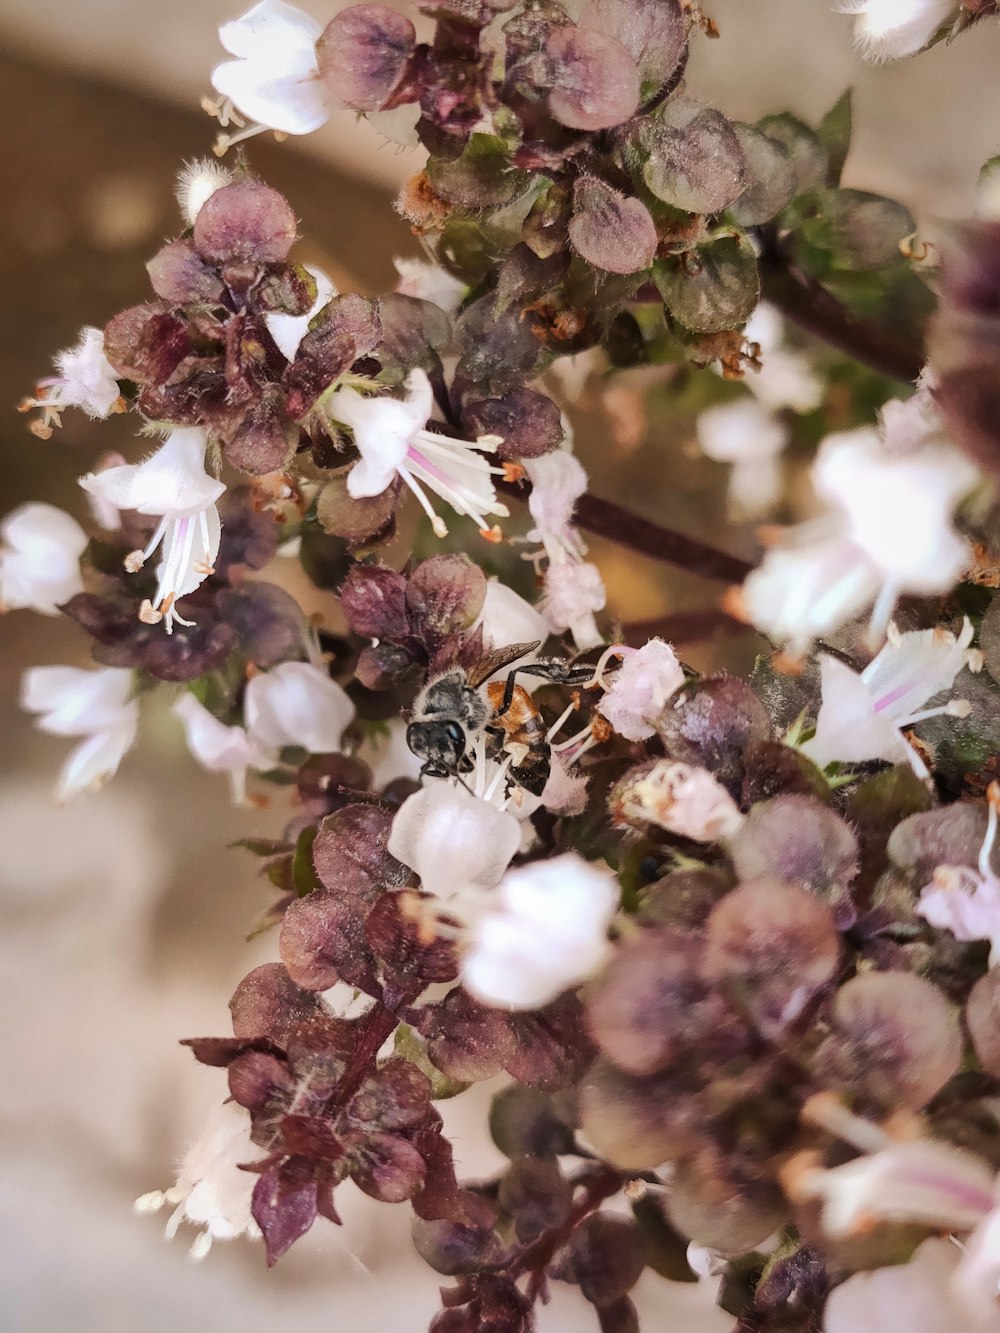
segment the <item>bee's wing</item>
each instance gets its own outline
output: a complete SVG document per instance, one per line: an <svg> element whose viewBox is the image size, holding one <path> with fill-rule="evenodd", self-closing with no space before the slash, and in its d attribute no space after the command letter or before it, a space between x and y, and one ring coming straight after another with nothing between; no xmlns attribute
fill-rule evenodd
<svg viewBox="0 0 1000 1333"><path fill-rule="evenodd" d="M466 672L469 687L477 688L506 667L538 649L541 641L515 643L489 653L471 666Z"/></svg>

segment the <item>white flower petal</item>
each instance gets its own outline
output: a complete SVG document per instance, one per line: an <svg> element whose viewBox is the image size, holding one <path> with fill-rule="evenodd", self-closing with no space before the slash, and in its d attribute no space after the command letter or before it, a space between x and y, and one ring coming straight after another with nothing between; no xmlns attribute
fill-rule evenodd
<svg viewBox="0 0 1000 1333"><path fill-rule="evenodd" d="M257 674L247 684L244 701L244 716L249 736L271 751L288 746L299 746L315 754L338 752L341 748L343 732L354 716L355 708L343 688L321 669L306 662L285 662L264 673Z"/></svg>
<svg viewBox="0 0 1000 1333"><path fill-rule="evenodd" d="M424 889L445 900L468 889L491 888L497 884L520 846L521 832L517 818L447 781L431 781L405 801L395 815L388 845L389 852L419 875Z"/></svg>
<svg viewBox="0 0 1000 1333"><path fill-rule="evenodd" d="M296 316L274 312L265 315L265 323L279 349L289 362L294 359L302 339L308 330L309 321L337 294L335 285L324 271L315 266L305 265L306 269L316 281L317 296L309 311L304 315Z"/></svg>
<svg viewBox="0 0 1000 1333"><path fill-rule="evenodd" d="M173 429L158 450L140 464L126 464L80 478L80 484L84 489L120 509L133 509L145 515L181 517L193 515L215 503L225 490L225 484L207 475L204 466L207 438L204 430L197 426Z"/></svg>
<svg viewBox="0 0 1000 1333"><path fill-rule="evenodd" d="M626 656L598 705L598 710L624 738L634 741L647 739L655 733L655 724L669 699L684 682L684 672L672 647L661 639L653 638L642 647Z"/></svg>
<svg viewBox="0 0 1000 1333"><path fill-rule="evenodd" d="M522 642L543 641L548 637L549 630L544 615L508 586L495 578L488 580L483 608L477 624L482 626L486 643L494 650Z"/></svg>
<svg viewBox="0 0 1000 1333"><path fill-rule="evenodd" d="M61 770L56 789L57 800L64 801L82 792L96 789L115 774L124 756L134 743L136 731L135 721L130 725L89 735L71 751Z"/></svg>
<svg viewBox="0 0 1000 1333"><path fill-rule="evenodd" d="M46 614L57 614L58 607L83 589L79 559L88 542L87 534L69 514L45 503L29 503L19 507L6 516L0 525L0 604L8 609L31 608Z"/></svg>
<svg viewBox="0 0 1000 1333"><path fill-rule="evenodd" d="M619 902L618 884L608 868L589 865L574 852L550 860L536 862L509 872L502 881L492 904L472 928L470 945L463 961L462 976L464 986L482 1002L512 1009L534 1009L542 1006L599 970L610 950L606 931Z"/></svg>
<svg viewBox="0 0 1000 1333"><path fill-rule="evenodd" d="M36 724L42 731L59 735L88 735L108 730L122 730L136 714L136 704L131 700L132 674L129 670L117 668L88 669L64 666L43 666L29 669L22 675L20 706L27 711L43 715Z"/></svg>
<svg viewBox="0 0 1000 1333"><path fill-rule="evenodd" d="M956 675L964 668L966 651L973 637L973 626L966 616L960 637L938 629L908 632L887 643L860 675L878 712L898 725L902 725L930 699L953 686Z"/></svg>
<svg viewBox="0 0 1000 1333"><path fill-rule="evenodd" d="M949 1282L959 1261L959 1251L948 1240L930 1239L923 1243L909 1263L855 1274L831 1291L824 1312L824 1333L885 1333L897 1329L912 1333L973 1333L963 1322L949 1289Z"/></svg>
<svg viewBox="0 0 1000 1333"><path fill-rule="evenodd" d="M171 710L182 722L188 747L192 755L208 771L239 773L249 767L264 770L274 765L274 756L255 740L249 738L243 727L225 725L216 718L189 692L185 692L174 704Z"/></svg>

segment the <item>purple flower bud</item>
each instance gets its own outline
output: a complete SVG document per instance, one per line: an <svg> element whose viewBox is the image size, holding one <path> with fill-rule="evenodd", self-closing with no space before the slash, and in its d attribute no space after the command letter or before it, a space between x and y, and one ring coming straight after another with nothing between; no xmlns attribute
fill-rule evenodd
<svg viewBox="0 0 1000 1333"><path fill-rule="evenodd" d="M279 192L258 182L246 181L224 186L213 193L199 211L193 230L194 245L203 258L218 262L242 260L261 265L280 263L286 259L297 234L296 221L289 204Z"/></svg>
<svg viewBox="0 0 1000 1333"><path fill-rule="evenodd" d="M383 5L363 4L344 9L327 25L317 43L316 52L320 75L330 92L346 106L358 111L374 111L384 106L402 79L416 44L416 34L413 24L404 15Z"/></svg>
<svg viewBox="0 0 1000 1333"><path fill-rule="evenodd" d="M545 45L550 111L561 124L574 129L594 131L616 126L629 119L638 110L640 91L639 72L629 51L612 37L593 29L567 25L551 30Z"/></svg>
<svg viewBox="0 0 1000 1333"><path fill-rule="evenodd" d="M623 196L595 177L581 177L575 182L573 198L573 214L569 223L569 237L576 251L591 265L606 272L625 274L637 273L649 267L655 255L658 241L655 225L647 208L640 200Z"/></svg>

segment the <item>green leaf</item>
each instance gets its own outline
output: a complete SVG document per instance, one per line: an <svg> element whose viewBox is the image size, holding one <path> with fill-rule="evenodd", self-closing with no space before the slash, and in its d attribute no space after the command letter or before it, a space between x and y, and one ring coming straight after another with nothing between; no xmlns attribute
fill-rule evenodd
<svg viewBox="0 0 1000 1333"><path fill-rule="evenodd" d="M764 117L756 123L756 128L783 146L788 152L796 179L796 193L800 192L813 186L825 183L829 160L827 150L816 133L802 121L787 112Z"/></svg>
<svg viewBox="0 0 1000 1333"><path fill-rule="evenodd" d="M755 255L746 236L723 238L699 249L693 256L683 256L653 263L653 277L671 315L687 329L700 333L710 333L740 327L753 311L759 299L760 285Z"/></svg>
<svg viewBox="0 0 1000 1333"><path fill-rule="evenodd" d="M745 157L751 183L728 209L728 214L738 225L746 227L759 225L772 219L788 205L797 193L797 176L792 154L783 142L772 135L750 125L736 124L734 130Z"/></svg>
<svg viewBox="0 0 1000 1333"><path fill-rule="evenodd" d="M832 186L839 185L851 144L852 130L852 89L847 89L821 121L817 131L819 139L826 149L828 156L827 183Z"/></svg>
<svg viewBox="0 0 1000 1333"><path fill-rule="evenodd" d="M292 881L297 897L305 897L318 887L319 882L316 876L313 862L312 849L318 830L317 826L309 826L300 833L292 859Z"/></svg>
<svg viewBox="0 0 1000 1333"><path fill-rule="evenodd" d="M909 211L897 201L869 192L852 189L825 189L816 192L817 215L802 224L801 235L808 244L828 252L834 266L854 274L884 269L901 261L900 242L914 231L915 223Z"/></svg>
<svg viewBox="0 0 1000 1333"><path fill-rule="evenodd" d="M260 857L269 857L287 853L290 849L288 843L282 840L257 837L247 837L238 839L227 844L228 849L241 849L249 851L252 855Z"/></svg>
<svg viewBox="0 0 1000 1333"><path fill-rule="evenodd" d="M427 167L427 174L435 190L447 201L459 207L477 210L508 203L525 191L531 181L526 173L512 169L507 145L498 136L480 132L472 135L462 155L454 161L431 157Z"/></svg>

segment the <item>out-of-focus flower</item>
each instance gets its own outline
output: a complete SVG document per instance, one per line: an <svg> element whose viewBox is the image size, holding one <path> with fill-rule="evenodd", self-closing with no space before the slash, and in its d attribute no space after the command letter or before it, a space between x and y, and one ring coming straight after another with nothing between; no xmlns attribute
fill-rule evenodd
<svg viewBox="0 0 1000 1333"><path fill-rule="evenodd" d="M904 1328L911 1333L992 1333L996 1328L996 1315L990 1311L982 1320L962 1302L955 1289L957 1272L962 1262L961 1250L950 1240L931 1238L920 1245L909 1262L854 1274L830 1293L824 1312L824 1333L885 1333L888 1329Z"/></svg>
<svg viewBox="0 0 1000 1333"><path fill-rule="evenodd" d="M556 633L570 632L578 649L582 651L601 643L603 638L596 624L595 613L606 605L606 592L600 572L594 564L584 561L554 561L549 564L545 573L543 596L540 605L551 630Z"/></svg>
<svg viewBox="0 0 1000 1333"><path fill-rule="evenodd" d="M166 1237L173 1240L183 1220L200 1229L190 1248L191 1258L197 1261L208 1255L214 1240L228 1240L243 1235L259 1240L261 1233L251 1213L252 1195L258 1174L238 1169L241 1165L255 1161L261 1155L250 1139L250 1120L244 1109L233 1100L214 1107L201 1134L184 1155L175 1185L164 1191L153 1191L138 1198L133 1206L141 1215L156 1212L168 1204L175 1206L166 1224Z"/></svg>
<svg viewBox="0 0 1000 1333"><path fill-rule="evenodd" d="M980 218L1000 219L1000 157L993 157L981 169L978 176L975 195L975 212Z"/></svg>
<svg viewBox="0 0 1000 1333"><path fill-rule="evenodd" d="M784 322L778 310L767 302L760 302L745 326L744 333L747 340L758 345L761 363L759 369L750 372L745 382L760 404L773 412L789 409L797 413L807 413L816 409L822 400L823 382L805 353L784 346Z"/></svg>
<svg viewBox="0 0 1000 1333"><path fill-rule="evenodd" d="M223 126L232 118L232 106L255 124L238 134L223 136L219 148L225 148L265 128L296 135L311 133L325 123L328 115L328 95L319 73L315 46L323 27L311 16L281 0L263 0L237 20L222 25L219 32L221 44L235 59L217 66L212 74L213 87L226 101L218 108Z"/></svg>
<svg viewBox="0 0 1000 1333"><path fill-rule="evenodd" d="M437 264L415 259L398 257L393 260L399 279L395 289L400 294L432 302L450 315L456 312L468 289L466 285Z"/></svg>
<svg viewBox="0 0 1000 1333"><path fill-rule="evenodd" d="M279 349L289 362L294 360L302 339L308 330L309 323L314 317L338 293L335 285L326 273L316 266L306 265L306 269L316 281L317 296L308 312L300 316L271 312L264 316L267 328Z"/></svg>
<svg viewBox="0 0 1000 1333"><path fill-rule="evenodd" d="M177 600L196 589L212 571L220 543L221 525L216 504L226 486L205 471L206 433L200 427L174 428L158 450L141 464L126 464L82 477L79 485L103 502L119 509L132 509L142 514L161 517L146 550L132 552L125 562L129 572L136 572L162 544L155 604L145 600L140 610L140 619L152 625L163 621L169 634L175 622L190 625L177 611Z"/></svg>
<svg viewBox="0 0 1000 1333"><path fill-rule="evenodd" d="M50 438L54 427L61 426L61 411L71 407L79 408L92 418L105 418L113 412L123 411L125 406L116 375L105 354L103 330L85 325L76 345L57 354L54 359L58 374L38 382L37 397L23 399L18 408L23 412L40 409L42 416L30 426L33 433L44 440Z"/></svg>
<svg viewBox="0 0 1000 1333"><path fill-rule="evenodd" d="M829 436L820 448L811 476L817 494L845 516L848 538L868 556L884 582L881 600L891 606L903 592L926 595L948 591L971 559L968 542L955 531L952 518L957 503L976 483L978 474L966 456L924 426L925 406L917 395L905 404L887 405L881 434L871 427Z"/></svg>
<svg viewBox="0 0 1000 1333"><path fill-rule="evenodd" d="M134 743L138 724L138 704L131 698L132 672L117 668L84 669L66 666L29 668L22 676L20 702L22 709L40 715L35 722L40 730L56 735L84 737L64 763L56 787L57 800L63 801L82 792L98 787L115 774L124 756Z"/></svg>
<svg viewBox="0 0 1000 1333"><path fill-rule="evenodd" d="M612 792L610 807L617 823L652 823L680 836L702 842L712 842L731 836L741 824L744 818L729 793L707 769L679 761L664 759L626 775Z"/></svg>
<svg viewBox="0 0 1000 1333"><path fill-rule="evenodd" d="M489 525L487 515L507 516L510 510L498 501L491 476L503 474L504 468L492 467L480 451L493 452L499 443L492 437L482 437L473 444L425 429L434 407L433 390L425 372L415 368L406 379L402 400L383 395L368 397L349 387L338 389L326 404L329 417L351 429L361 457L347 476L347 492L356 499L382 494L397 475L409 487L427 514L437 537L447 536L447 526L434 509L424 488L429 488L457 512L473 518L483 535L497 541L500 531Z"/></svg>
<svg viewBox="0 0 1000 1333"><path fill-rule="evenodd" d="M499 781L491 793L479 797L445 779L429 782L404 801L394 817L387 850L419 875L424 889L447 902L462 895L495 888L521 844L521 829L516 817L489 798L497 793L503 803L503 781Z"/></svg>
<svg viewBox="0 0 1000 1333"><path fill-rule="evenodd" d="M766 302L759 303L744 330L746 340L758 347L760 366L748 373L745 382L751 396L704 410L696 423L698 442L704 454L715 461L731 464L727 505L732 516L738 519L758 518L770 512L781 498L782 480L779 458L791 439L790 427L778 414L787 410L802 414L814 410L822 400L823 384L804 353L783 347L784 323L778 311Z"/></svg>
<svg viewBox="0 0 1000 1333"><path fill-rule="evenodd" d="M926 765L902 734L902 728L936 715L968 716L969 706L965 700L954 700L929 710L921 707L928 699L952 687L955 677L970 660L967 650L973 635L972 623L966 617L959 637L940 628L902 633L892 632L886 645L860 674L829 654L820 655L822 698L814 736L799 747L821 768L832 762L862 762L879 758L894 763L910 763L919 777L929 777Z"/></svg>
<svg viewBox="0 0 1000 1333"><path fill-rule="evenodd" d="M942 25L955 11L955 0L841 0L837 7L840 12L855 15L854 37L857 47L866 59L877 62L902 58L920 51L931 39Z"/></svg>
<svg viewBox="0 0 1000 1333"><path fill-rule="evenodd" d="M70 515L48 503L34 502L19 506L0 522L0 610L30 608L48 615L57 615L58 607L83 589L79 561L88 541L86 533Z"/></svg>
<svg viewBox="0 0 1000 1333"><path fill-rule="evenodd" d="M616 647L613 651L624 658L598 705L598 710L622 736L631 741L646 740L655 733L655 724L669 699L684 682L683 670L673 648L661 639L655 637L638 649Z"/></svg>
<svg viewBox="0 0 1000 1333"><path fill-rule="evenodd" d="M463 985L477 998L488 1004L514 1010L539 1008L596 972L609 956L608 926L618 906L619 890L613 875L606 867L588 864L577 853L571 852L547 861L541 861L507 872L485 911L472 925L462 968Z"/></svg>
<svg viewBox="0 0 1000 1333"><path fill-rule="evenodd" d="M244 699L244 715L248 737L273 752L287 746L299 746L315 754L340 751L343 733L355 715L355 708L343 688L321 668L309 662L288 661L253 676L247 684Z"/></svg>
<svg viewBox="0 0 1000 1333"><path fill-rule="evenodd" d="M825 1311L825 1333L876 1333L885 1328L905 1327L923 1333L948 1333L957 1328L969 1333L992 1333L997 1325L998 1281L1000 1274L1000 1195L994 1174L982 1160L950 1144L926 1138L909 1141L894 1139L886 1130L855 1115L827 1093L807 1101L803 1115L863 1150L861 1156L839 1167L823 1168L807 1153L793 1159L782 1175L786 1190L795 1200L820 1202L820 1226L833 1239L859 1235L881 1220L898 1223L914 1222L943 1232L972 1233L961 1247L937 1240L925 1241L908 1264L855 1275L833 1291Z"/></svg>
<svg viewBox="0 0 1000 1333"><path fill-rule="evenodd" d="M535 526L527 535L529 541L539 542L547 559L540 608L551 631L557 633L570 632L578 649L582 651L603 642L594 617L606 604L606 594L602 578L596 566L584 560L586 547L572 521L574 506L587 487L587 475L576 458L565 450L557 450L535 459L526 460L524 466L533 487L527 503Z"/></svg>
<svg viewBox="0 0 1000 1333"><path fill-rule="evenodd" d="M782 480L779 458L791 438L788 426L754 398L745 397L733 402L706 409L697 419L697 438L702 452L713 461L731 464L728 492L728 508L734 518L753 518L768 513L781 497Z"/></svg>
<svg viewBox="0 0 1000 1333"><path fill-rule="evenodd" d="M189 692L185 692L174 704L171 710L182 722L188 747L193 757L206 769L213 772L227 772L229 776L234 804L243 804L246 800L246 778L249 767L264 772L276 764L275 754L240 726L228 726L220 721Z"/></svg>
<svg viewBox="0 0 1000 1333"><path fill-rule="evenodd" d="M988 816L987 827L976 867L942 865L935 870L932 883L923 889L916 911L933 926L948 930L958 939L964 941L989 940L991 945L990 966L1000 964L1000 879L992 868L992 856L996 840L1000 799L1000 785L992 783L988 792Z"/></svg>
<svg viewBox="0 0 1000 1333"><path fill-rule="evenodd" d="M880 430L865 428L829 436L820 447L812 472L815 491L829 505L825 514L790 529L729 603L731 611L802 654L817 636L841 627L873 602L872 636L881 639L898 598L904 594L929 595L949 591L971 559L969 544L956 531L952 517L957 504L979 478L972 464L942 436L926 380L909 401L885 405Z"/></svg>
<svg viewBox="0 0 1000 1333"><path fill-rule="evenodd" d="M219 189L234 183L235 178L229 170L213 159L197 159L185 164L178 176L175 193L181 215L187 226L193 226L201 209L210 197Z"/></svg>

